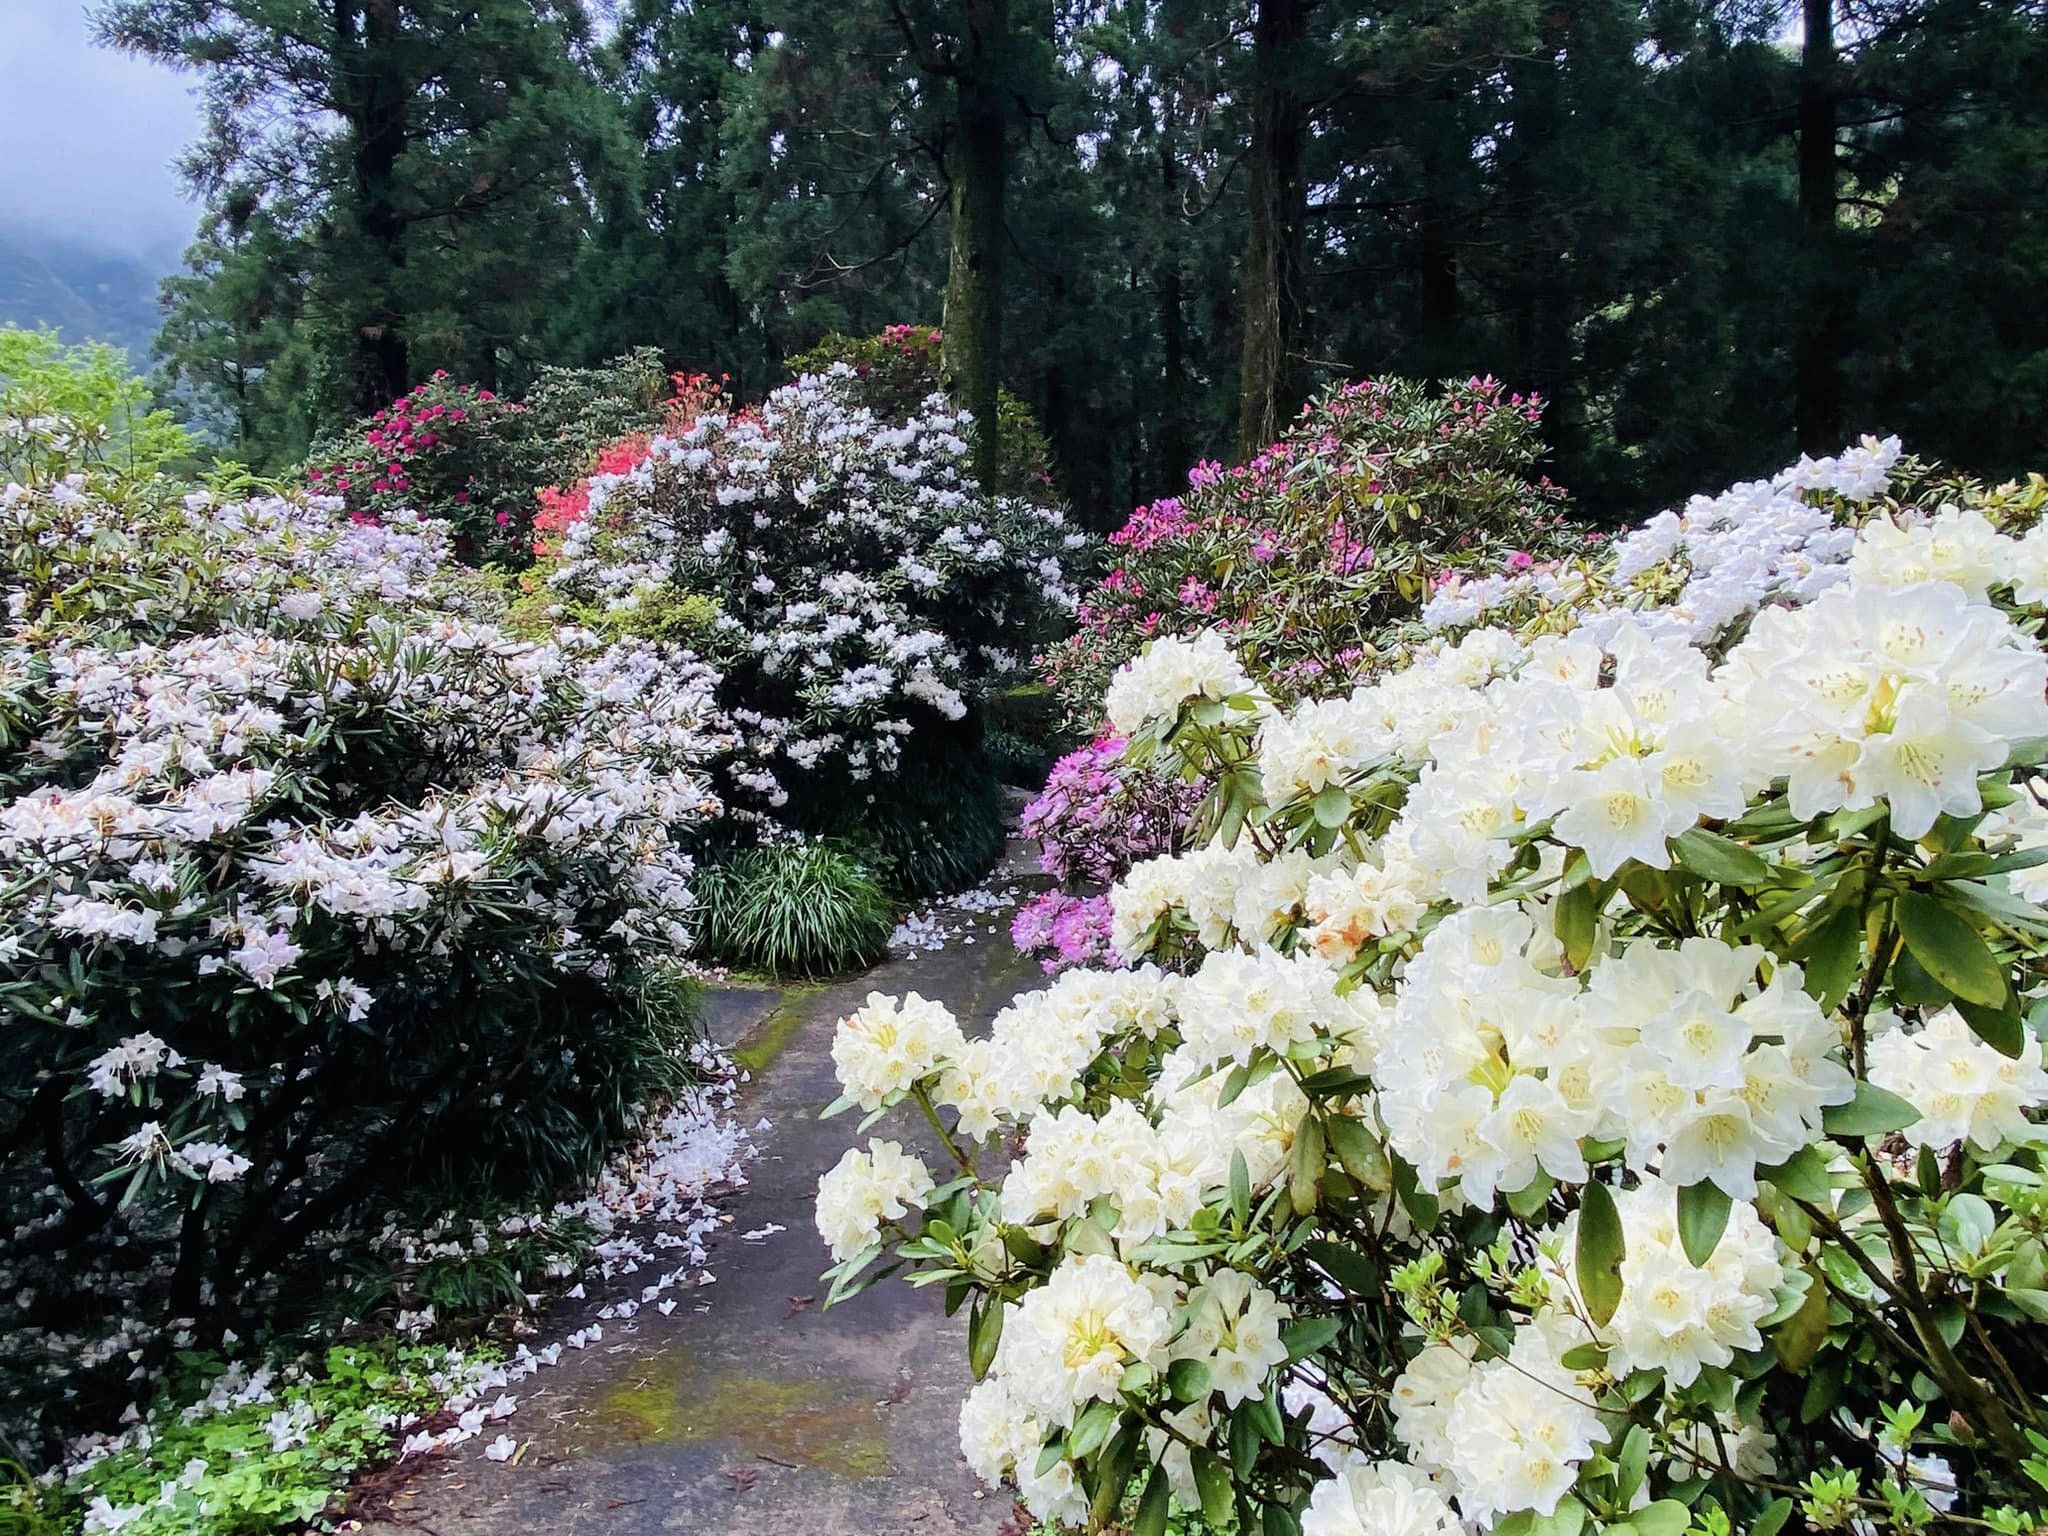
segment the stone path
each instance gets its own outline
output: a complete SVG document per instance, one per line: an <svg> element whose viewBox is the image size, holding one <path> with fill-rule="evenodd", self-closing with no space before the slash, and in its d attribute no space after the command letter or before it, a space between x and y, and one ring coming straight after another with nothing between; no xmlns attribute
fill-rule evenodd
<svg viewBox="0 0 2048 1536"><path fill-rule="evenodd" d="M710 1029L753 1075L736 1111L743 1125L772 1122L753 1136L760 1155L747 1164L749 1187L723 1204L734 1218L711 1248L712 1286L685 1292L671 1317L644 1308L633 1320L605 1322L605 1340L520 1385L521 1407L505 1427L526 1445L515 1464L490 1463L474 1441L449 1457L421 1464L369 1533L439 1536L638 1536L652 1532L763 1536L986 1536L1019 1529L1009 1498L982 1490L957 1452L956 1409L968 1386L963 1319L945 1319L939 1294L888 1281L822 1316L820 1273L828 1261L811 1221L816 1182L850 1144L858 1117L815 1118L838 1093L829 1053L834 1022L872 991L915 991L946 1001L971 1031L1042 977L999 933L980 932L971 947L954 938L946 949L819 988L732 988L711 998ZM879 1123L872 1131L918 1145L935 1168L942 1157L914 1108ZM556 1339L585 1322L588 1308L551 1313L544 1336ZM742 1236L774 1224L785 1230L756 1241ZM1010 873L1028 879L1013 856Z"/></svg>

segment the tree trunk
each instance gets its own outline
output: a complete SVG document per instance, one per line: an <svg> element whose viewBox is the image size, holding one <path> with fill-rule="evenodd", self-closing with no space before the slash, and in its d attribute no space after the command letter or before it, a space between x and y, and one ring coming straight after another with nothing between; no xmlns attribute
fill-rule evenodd
<svg viewBox="0 0 2048 1536"><path fill-rule="evenodd" d="M1836 451L1842 443L1842 394L1839 356L1843 330L1836 230L1838 207L1836 40L1833 0L1803 0L1804 33L1799 84L1797 162L1799 208L1809 282L1795 344L1796 440L1800 451L1821 456Z"/></svg>
<svg viewBox="0 0 2048 1536"><path fill-rule="evenodd" d="M348 104L353 143L352 162L354 222L364 240L370 271L361 290L363 307L356 322L351 362L354 403L360 414L370 414L406 391L412 382L399 275L405 263L405 222L397 201L394 173L407 141L407 89L397 61L400 25L397 0L364 0L360 49L343 60L342 78L353 80Z"/></svg>
<svg viewBox="0 0 2048 1536"><path fill-rule="evenodd" d="M1188 437L1186 411L1185 334L1183 310L1183 276L1178 228L1181 175L1170 142L1162 133L1161 156L1166 229L1171 233L1159 259L1159 298L1163 354L1158 443L1158 486L1169 489L1178 486L1188 466Z"/></svg>
<svg viewBox="0 0 2048 1536"><path fill-rule="evenodd" d="M1250 222L1240 285L1244 332L1240 371L1239 452L1250 457L1274 439L1299 406L1303 395L1299 351L1306 201L1303 163L1308 110L1293 84L1313 0L1258 0L1254 32L1252 121L1249 154Z"/></svg>
<svg viewBox="0 0 2048 1536"><path fill-rule="evenodd" d="M996 426L1001 372L1002 252L1008 143L1004 57L1009 25L1009 0L967 0L967 29L955 81L959 147L952 181L949 265L943 312L942 374L946 389L975 415L974 460L976 475L986 489L998 485L1000 464Z"/></svg>

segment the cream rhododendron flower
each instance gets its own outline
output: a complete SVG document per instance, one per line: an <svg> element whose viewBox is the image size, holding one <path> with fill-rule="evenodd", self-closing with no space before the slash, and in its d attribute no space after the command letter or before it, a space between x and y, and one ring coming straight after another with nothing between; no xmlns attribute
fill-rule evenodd
<svg viewBox="0 0 2048 1536"><path fill-rule="evenodd" d="M876 1241L882 1220L900 1221L931 1194L935 1182L923 1162L894 1141L874 1140L865 1152L850 1148L834 1168L821 1177L816 1204L816 1225L838 1263L861 1254Z"/></svg>
<svg viewBox="0 0 2048 1536"><path fill-rule="evenodd" d="M863 1110L877 1109L892 1095L907 1091L944 1061L958 1055L964 1041L957 1023L945 1007L911 992L899 1000L871 991L861 1009L839 1021L831 1050L841 1087Z"/></svg>

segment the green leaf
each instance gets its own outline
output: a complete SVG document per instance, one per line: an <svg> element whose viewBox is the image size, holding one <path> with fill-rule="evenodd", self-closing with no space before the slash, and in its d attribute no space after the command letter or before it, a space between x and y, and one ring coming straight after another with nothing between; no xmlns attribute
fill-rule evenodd
<svg viewBox="0 0 2048 1536"><path fill-rule="evenodd" d="M1685 1505L1673 1499L1661 1499L1631 1513L1628 1520L1642 1536L1681 1536L1691 1525L1691 1514Z"/></svg>
<svg viewBox="0 0 2048 1536"><path fill-rule="evenodd" d="M1599 903L1594 883L1586 882L1566 891L1553 902L1555 933L1566 959L1574 971L1582 971L1590 958L1596 935Z"/></svg>
<svg viewBox="0 0 2048 1536"><path fill-rule="evenodd" d="M1793 1374L1803 1374L1812 1363L1824 1341L1828 1325L1828 1290L1809 1269L1807 1273L1813 1281L1799 1310L1770 1333L1770 1340L1773 1351L1782 1367Z"/></svg>
<svg viewBox="0 0 2048 1536"><path fill-rule="evenodd" d="M1748 1536L1777 1536L1784 1527L1793 1511L1793 1503L1788 1497L1779 1497L1766 1507L1751 1524Z"/></svg>
<svg viewBox="0 0 2048 1536"><path fill-rule="evenodd" d="M1306 1215L1315 1209L1320 1195L1321 1183L1326 1164L1325 1137L1321 1119L1312 1111L1304 1115L1296 1131L1290 1154L1288 1174L1288 1192L1291 1205L1296 1215Z"/></svg>
<svg viewBox="0 0 2048 1536"><path fill-rule="evenodd" d="M1175 1400L1184 1403L1196 1402L1206 1397L1210 1391L1211 1375L1209 1368L1204 1362L1190 1357L1172 1361L1167 1370L1167 1384L1169 1392Z"/></svg>
<svg viewBox="0 0 2048 1536"><path fill-rule="evenodd" d="M1079 1415L1067 1436L1067 1454L1074 1460L1085 1459L1108 1440L1118 1423L1119 1409L1111 1403L1099 1401L1092 1404Z"/></svg>
<svg viewBox="0 0 2048 1536"><path fill-rule="evenodd" d="M1766 860L1740 843L1695 826L1670 840L1671 851L1685 868L1719 884L1750 888L1764 883L1770 878L1770 867Z"/></svg>
<svg viewBox="0 0 2048 1536"><path fill-rule="evenodd" d="M1620 1270L1625 1254L1625 1240L1619 1215L1610 1192L1604 1184L1593 1182L1585 1185L1580 1209L1575 1268L1580 1292L1595 1323L1603 1326L1610 1321L1618 1307L1622 1292Z"/></svg>
<svg viewBox="0 0 2048 1536"><path fill-rule="evenodd" d="M1864 937L1861 915L1851 903L1835 906L1819 923L1807 931L1798 954L1804 965L1804 988L1830 1013L1842 1003L1858 970Z"/></svg>
<svg viewBox="0 0 2048 1536"><path fill-rule="evenodd" d="M1616 1460L1615 1503L1624 1508L1631 1504L1643 1481L1651 1448L1651 1437L1642 1424L1634 1424L1625 1437Z"/></svg>
<svg viewBox="0 0 2048 1536"><path fill-rule="evenodd" d="M1234 1150L1231 1157L1229 1191L1231 1208L1236 1225L1241 1228L1248 1224L1250 1204L1250 1185L1248 1167L1242 1151Z"/></svg>
<svg viewBox="0 0 2048 1536"><path fill-rule="evenodd" d="M1223 1462L1213 1452L1197 1449L1191 1453L1192 1469L1199 1495L1203 1519L1220 1530L1228 1528L1233 1506L1233 1492L1230 1474Z"/></svg>
<svg viewBox="0 0 2048 1536"><path fill-rule="evenodd" d="M1313 816L1318 825L1333 830L1342 827L1350 815L1352 804L1349 793L1341 786L1331 785L1321 790L1314 798L1312 805Z"/></svg>
<svg viewBox="0 0 2048 1536"><path fill-rule="evenodd" d="M1860 1080L1856 1085L1854 1098L1846 1104L1829 1107L1823 1110L1823 1126L1828 1135L1836 1137L1863 1137L1880 1136L1912 1124L1921 1118L1918 1112L1905 1098Z"/></svg>
<svg viewBox="0 0 2048 1536"><path fill-rule="evenodd" d="M985 1376L994 1358L1002 1333L1007 1307L1000 1299L990 1298L985 1307L970 1316L969 1341L970 1367L975 1380L979 1381Z"/></svg>
<svg viewBox="0 0 2048 1536"><path fill-rule="evenodd" d="M1816 1147L1809 1145L1782 1164L1758 1169L1758 1176L1789 1197L1824 1207L1831 1198L1832 1188L1826 1159Z"/></svg>
<svg viewBox="0 0 2048 1536"><path fill-rule="evenodd" d="M1287 1363L1298 1361L1318 1352L1335 1339L1342 1332L1343 1318L1334 1316L1296 1319L1283 1327L1281 1337L1287 1349Z"/></svg>
<svg viewBox="0 0 2048 1536"><path fill-rule="evenodd" d="M1327 1239L1313 1239L1303 1245L1303 1253L1353 1296L1368 1296L1376 1293L1379 1286L1379 1271L1371 1260L1357 1251Z"/></svg>
<svg viewBox="0 0 2048 1536"><path fill-rule="evenodd" d="M1958 998L1995 1010L2006 1006L2009 992L2006 974L1974 926L1937 897L1916 891L1902 892L1893 903L1900 931L1909 951L1932 976Z"/></svg>
<svg viewBox="0 0 2048 1536"><path fill-rule="evenodd" d="M1677 1198L1677 1214L1682 1246L1690 1262L1700 1268L1710 1259L1728 1223L1732 1205L1731 1198L1714 1183L1705 1180L1680 1188Z"/></svg>
<svg viewBox="0 0 2048 1536"><path fill-rule="evenodd" d="M1340 1164L1359 1184L1376 1193L1384 1193L1392 1188L1392 1170L1384 1150L1363 1122L1351 1116L1333 1115L1326 1123L1328 1140Z"/></svg>
<svg viewBox="0 0 2048 1536"><path fill-rule="evenodd" d="M1164 1536L1168 1519L1169 1499L1168 1481L1164 1469L1156 1465L1146 1483L1132 1528L1132 1536Z"/></svg>

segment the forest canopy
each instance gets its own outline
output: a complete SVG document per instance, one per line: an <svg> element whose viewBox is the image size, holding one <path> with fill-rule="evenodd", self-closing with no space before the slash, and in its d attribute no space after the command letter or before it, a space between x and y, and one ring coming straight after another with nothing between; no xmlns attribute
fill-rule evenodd
<svg viewBox="0 0 2048 1536"><path fill-rule="evenodd" d="M207 212L183 273L167 283L159 364L231 453L264 468L296 462L319 436L380 407L436 371L516 394L542 365L590 365L643 345L758 397L826 333L944 324L946 383L984 412L1005 386L1045 423L1063 490L1097 528L1178 485L1189 462L1263 446L1319 384L1380 374L1497 378L1547 400L1553 473L1596 518L1838 447L1854 430L1898 431L1923 451L1992 476L2013 472L2042 438L2048 311L2033 301L2047 266L2048 104L2031 84L2048 61L2048 6L1998 0L812 0L469 0L109 0L94 13L102 40L198 73L209 127L182 163Z"/></svg>

